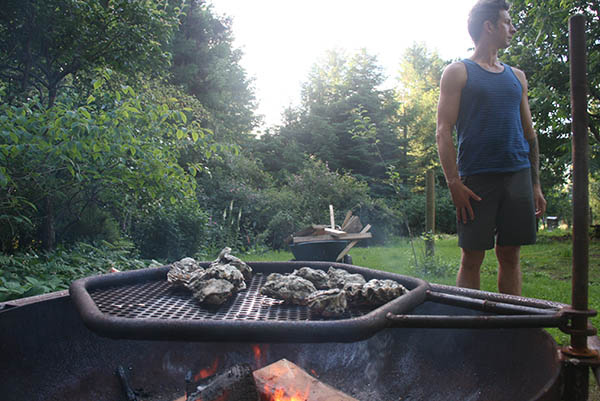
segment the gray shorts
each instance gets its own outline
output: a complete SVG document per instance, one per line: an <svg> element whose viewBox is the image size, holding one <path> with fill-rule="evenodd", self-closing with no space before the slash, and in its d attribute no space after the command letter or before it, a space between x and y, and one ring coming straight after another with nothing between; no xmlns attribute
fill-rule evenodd
<svg viewBox="0 0 600 401"><path fill-rule="evenodd" d="M494 244L502 246L514 246L534 244L536 239L536 221L530 168L515 172L505 173L479 174L460 178L464 184L483 200L479 201L471 199L471 203L474 213L475 219L463 224L462 221L457 221L457 229L460 247L469 250L485 250L494 248Z"/></svg>

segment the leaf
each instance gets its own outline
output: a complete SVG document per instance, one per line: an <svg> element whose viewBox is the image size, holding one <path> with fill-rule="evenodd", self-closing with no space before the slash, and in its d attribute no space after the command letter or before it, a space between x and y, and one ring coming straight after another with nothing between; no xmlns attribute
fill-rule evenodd
<svg viewBox="0 0 600 401"><path fill-rule="evenodd" d="M103 85L104 81L99 79L96 79L92 81L94 90L96 90L100 88Z"/></svg>
<svg viewBox="0 0 600 401"><path fill-rule="evenodd" d="M96 98L92 95L90 95L89 97L88 95L87 102L88 105L95 101Z"/></svg>

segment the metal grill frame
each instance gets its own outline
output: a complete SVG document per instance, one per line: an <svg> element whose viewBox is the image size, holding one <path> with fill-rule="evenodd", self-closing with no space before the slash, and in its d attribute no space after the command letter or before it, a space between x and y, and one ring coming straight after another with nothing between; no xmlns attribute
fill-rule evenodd
<svg viewBox="0 0 600 401"><path fill-rule="evenodd" d="M149 340L279 342L352 342L368 338L389 325L386 315L407 313L425 300L429 284L422 279L340 263L322 262L248 262L255 273L266 275L273 272L288 273L305 266L326 271L330 266L361 274L367 279L392 279L408 288L408 293L375 309L336 319L325 319L313 317L306 307L283 305L271 305L273 317L240 316L230 312L237 302L243 302L249 290L238 293L236 299L212 310L197 303L188 294L180 294L184 302L180 305L182 317L165 318L149 315L145 317L136 316L136 309L142 310L153 305L129 303L124 299L124 313L120 316L107 312L104 305L98 305L99 294L116 290L116 295L134 286L163 285L166 281L168 266L94 276L74 281L70 287L69 292L86 326L100 335L112 338L144 339ZM185 317L191 308L203 312L204 316L193 318ZM129 308L134 310L129 318L125 310ZM207 267L211 262L201 262L201 267ZM258 288L251 288L252 293L258 292ZM279 315L286 310L287 316ZM296 316L291 318L288 311Z"/></svg>

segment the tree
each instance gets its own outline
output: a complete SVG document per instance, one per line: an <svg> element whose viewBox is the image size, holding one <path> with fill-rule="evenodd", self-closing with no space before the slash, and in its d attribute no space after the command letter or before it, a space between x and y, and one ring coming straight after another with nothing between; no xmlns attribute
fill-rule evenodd
<svg viewBox="0 0 600 401"><path fill-rule="evenodd" d="M78 73L91 73L96 67L109 67L117 71L134 75L143 72L157 72L165 69L169 61L169 55L163 50L177 24L177 7L168 6L168 2L113 0L108 1L60 0L37 1L33 0L5 0L0 10L0 76L7 84L7 94L9 102L17 96L25 98L33 89L46 106L52 107L61 89L71 80L76 80Z"/></svg>
<svg viewBox="0 0 600 401"><path fill-rule="evenodd" d="M295 142L299 145L302 152L326 162L332 170L347 171L368 182L371 190L380 195L389 194L391 188L383 182L388 166L398 163L400 156L397 128L393 120L397 105L393 97L392 91L380 89L385 79L375 57L362 50L350 57L339 51L329 51L324 59L313 66L307 81L303 86L301 106L296 110L287 112L285 121L276 134Z"/></svg>
<svg viewBox="0 0 600 401"><path fill-rule="evenodd" d="M424 190L425 171L433 167L439 166L435 137L436 127L436 107L439 96L439 84L443 69L448 63L439 58L436 52L431 52L422 44L415 43L405 51L400 67L399 84L396 94L400 106L398 116L399 123L402 127L405 141L403 145L406 153L407 162L403 171L396 172L404 176L405 187L411 187L415 185L418 190Z"/></svg>
<svg viewBox="0 0 600 401"><path fill-rule="evenodd" d="M219 140L237 143L245 142L247 136L256 125L257 119L254 113L256 101L250 81L240 63L242 51L233 48L233 37L230 18L218 18L213 14L211 6L200 0L186 0L184 9L185 13L181 15L179 28L169 49L173 54L173 63L171 69L171 83L182 86L186 92L195 96L209 113L209 117L205 122L205 126L212 129Z"/></svg>
<svg viewBox="0 0 600 401"><path fill-rule="evenodd" d="M523 70L527 75L531 109L540 144L542 186L548 188L563 184L569 170L571 156L570 143L570 115L571 117L568 53L568 18L575 13L581 13L586 16L589 100L588 106L589 114L591 171L596 174L600 171L600 5L597 1L587 0L568 0L532 1L514 0L510 10L517 32L510 47L504 53L503 58L509 63Z"/></svg>

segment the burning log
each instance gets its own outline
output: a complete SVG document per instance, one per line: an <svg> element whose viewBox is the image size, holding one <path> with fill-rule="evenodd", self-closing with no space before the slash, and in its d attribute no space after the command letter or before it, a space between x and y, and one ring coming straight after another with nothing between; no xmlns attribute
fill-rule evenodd
<svg viewBox="0 0 600 401"><path fill-rule="evenodd" d="M248 364L240 364L232 367L226 371L217 375L194 382L192 385L186 384L186 388L193 388L192 392L188 393L186 401L256 401L258 396L252 370Z"/></svg>
<svg viewBox="0 0 600 401"><path fill-rule="evenodd" d="M284 359L253 372L254 377L261 401L333 401L358 401L358 400L318 380L296 365L285 359Z"/></svg>

